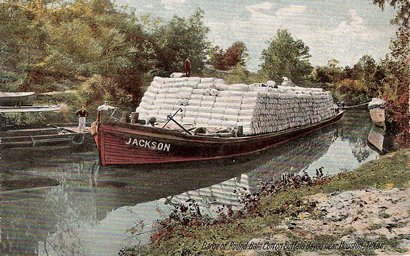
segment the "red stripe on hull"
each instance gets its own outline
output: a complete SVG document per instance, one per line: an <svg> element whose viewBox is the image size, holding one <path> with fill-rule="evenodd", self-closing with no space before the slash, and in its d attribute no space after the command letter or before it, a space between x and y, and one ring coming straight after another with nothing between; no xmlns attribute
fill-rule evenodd
<svg viewBox="0 0 410 256"><path fill-rule="evenodd" d="M161 163L183 162L227 158L258 152L303 135L307 133L330 124L338 120L342 117L343 113L322 123L301 128L289 130L283 132L245 137L233 138L224 138L204 136L192 136L173 131L163 130L156 128L144 126L132 125L124 123L115 123L99 124L98 135L94 136L100 155L100 161L102 165L125 165L138 164Z"/></svg>

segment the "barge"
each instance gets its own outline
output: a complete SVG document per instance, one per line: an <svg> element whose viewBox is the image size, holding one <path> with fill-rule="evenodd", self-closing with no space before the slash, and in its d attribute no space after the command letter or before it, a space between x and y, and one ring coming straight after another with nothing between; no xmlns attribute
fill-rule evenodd
<svg viewBox="0 0 410 256"><path fill-rule="evenodd" d="M92 124L91 131L97 146L101 165L130 165L204 161L244 156L265 150L336 122L342 118L343 112L336 108L329 93L317 88L287 87L266 84L240 85L227 85L219 79L207 78L155 78L145 94L130 123L126 122L127 118L117 119L108 117L104 110L98 111L97 120Z"/></svg>

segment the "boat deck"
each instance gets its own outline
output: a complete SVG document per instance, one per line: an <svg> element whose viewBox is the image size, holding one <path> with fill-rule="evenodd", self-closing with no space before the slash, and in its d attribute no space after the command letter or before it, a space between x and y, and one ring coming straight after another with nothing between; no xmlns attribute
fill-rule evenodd
<svg viewBox="0 0 410 256"><path fill-rule="evenodd" d="M52 127L50 126L42 128L22 129L14 129L0 132L0 148L11 148L15 147L19 148L24 147L49 146L54 146L64 144L69 145L73 144L78 145L82 144L85 134L89 134L90 132L88 127L82 132L79 131L78 127L70 126L64 127L60 126L56 126ZM79 143L76 141L82 141Z"/></svg>

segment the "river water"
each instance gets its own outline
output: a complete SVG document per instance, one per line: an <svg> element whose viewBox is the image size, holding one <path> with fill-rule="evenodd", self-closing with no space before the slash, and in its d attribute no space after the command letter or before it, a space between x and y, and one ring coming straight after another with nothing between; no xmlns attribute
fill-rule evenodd
<svg viewBox="0 0 410 256"><path fill-rule="evenodd" d="M252 191L261 180L274 179L287 172L297 173L305 170L314 176L316 168L324 167L324 173L333 174L354 168L365 162L376 158L380 155L368 146L367 137L372 127L368 111L348 111L340 122L250 158L206 163L132 167L98 167L98 153L92 145L89 149L76 150L61 148L41 151L27 150L11 151L4 150L0 152L0 255L117 255L118 250L125 245L148 242L153 224L158 219L164 217L169 210L169 202L183 202L190 198L195 200L205 209L212 209L223 203L238 204L238 197L233 191L242 188ZM137 227L136 234L131 234L129 228Z"/></svg>

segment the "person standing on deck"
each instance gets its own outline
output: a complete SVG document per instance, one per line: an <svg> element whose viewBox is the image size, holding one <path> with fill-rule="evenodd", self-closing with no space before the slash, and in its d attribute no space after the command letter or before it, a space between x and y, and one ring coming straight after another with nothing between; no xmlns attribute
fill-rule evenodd
<svg viewBox="0 0 410 256"><path fill-rule="evenodd" d="M191 64L188 58L186 58L186 60L184 62L184 68L186 76L186 77L190 77L191 73Z"/></svg>
<svg viewBox="0 0 410 256"><path fill-rule="evenodd" d="M76 117L77 115L79 118L79 126L78 126L80 134L81 132L82 134L84 130L86 125L86 117L87 117L89 113L85 108L85 106L81 106L81 110L80 108L76 113Z"/></svg>

